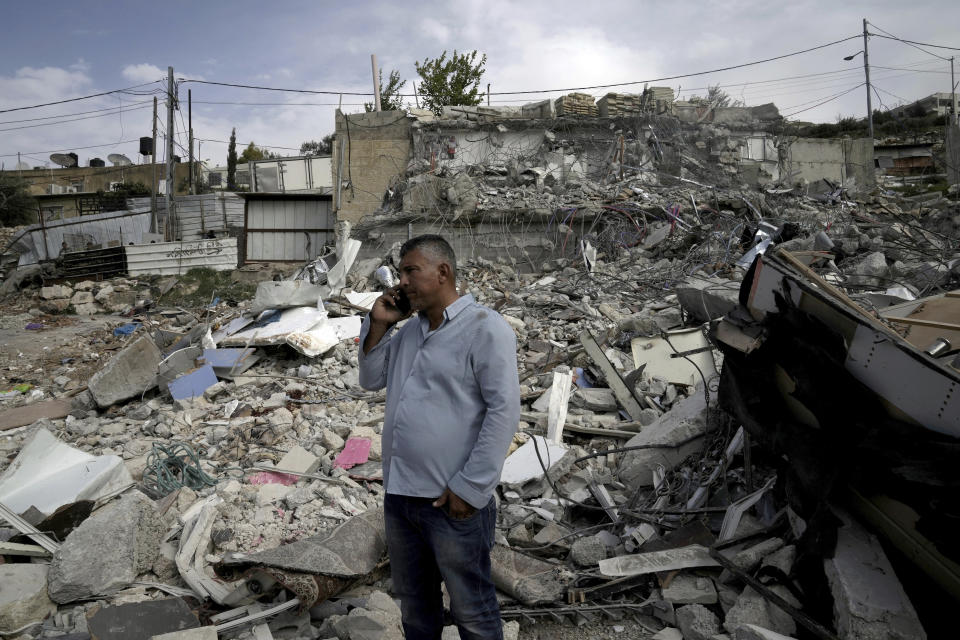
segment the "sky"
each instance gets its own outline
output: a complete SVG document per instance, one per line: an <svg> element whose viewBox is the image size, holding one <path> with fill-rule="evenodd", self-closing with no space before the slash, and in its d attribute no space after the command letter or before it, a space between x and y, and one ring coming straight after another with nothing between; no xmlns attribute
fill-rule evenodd
<svg viewBox="0 0 960 640"><path fill-rule="evenodd" d="M75 151L84 167L91 158L120 153L139 163L138 138L151 135L152 96L160 95L159 139L166 129L166 67L173 66L180 106L175 113L175 153L187 159L188 90L191 94L196 157L213 165L225 164L229 131L236 126L238 146L252 141L281 155L297 155L301 143L333 132L335 109L357 113L372 96L336 95L340 92L372 92L371 54L376 54L385 76L394 68L408 81L402 92L412 94L416 61L437 57L445 50L478 51L488 56L482 85L491 84L491 104L517 105L562 95L565 91L541 91L625 83L629 86L585 90L599 98L609 91L640 92L645 80L709 71L789 54L848 38L845 42L742 68L650 83L673 88L681 99L704 94L707 86L719 84L734 99L753 105L773 102L789 119L833 123L840 117L866 115L863 58L842 59L863 49L863 18L869 20L871 33L960 49L960 1L943 0L844 2L818 0L786 2L605 0L392 2L311 0L159 1L22 2L5 20L0 46L0 165L11 170L17 163L17 152L29 166L52 166L50 152ZM911 46L897 40L872 36L869 41L873 107L881 110L950 88L950 56L960 51ZM189 80L337 92L326 95L222 87ZM52 106L18 109L116 90L129 90Z"/></svg>

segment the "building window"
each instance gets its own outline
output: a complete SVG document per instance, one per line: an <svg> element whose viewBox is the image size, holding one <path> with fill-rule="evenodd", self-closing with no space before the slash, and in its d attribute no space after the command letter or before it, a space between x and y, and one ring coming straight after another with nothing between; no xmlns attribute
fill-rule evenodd
<svg viewBox="0 0 960 640"><path fill-rule="evenodd" d="M250 182L250 171L236 171L236 180L238 185L248 185Z"/></svg>
<svg viewBox="0 0 960 640"><path fill-rule="evenodd" d="M208 178L209 186L214 187L218 187L222 185L223 176L219 173L214 173L212 172L208 174Z"/></svg>

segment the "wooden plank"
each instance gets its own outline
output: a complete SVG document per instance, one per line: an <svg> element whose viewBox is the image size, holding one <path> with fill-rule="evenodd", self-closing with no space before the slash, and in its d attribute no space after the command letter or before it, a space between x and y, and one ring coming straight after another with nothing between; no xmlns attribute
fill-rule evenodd
<svg viewBox="0 0 960 640"><path fill-rule="evenodd" d="M0 413L0 432L18 427L32 424L42 418L57 419L66 417L72 409L72 398L61 398L5 410Z"/></svg>
<svg viewBox="0 0 960 640"><path fill-rule="evenodd" d="M960 324L937 321L911 317L889 317L885 319L891 323L913 325L932 328L950 330L955 331L960 330Z"/></svg>
<svg viewBox="0 0 960 640"><path fill-rule="evenodd" d="M547 427L548 431L547 440L558 444L562 441L562 432L565 424L572 383L572 373L568 366L561 366L554 369L548 414Z"/></svg>
<svg viewBox="0 0 960 640"><path fill-rule="evenodd" d="M621 406L633 420L639 421L642 411L641 407L618 372L607 358L589 330L581 334L580 341L589 356L600 369Z"/></svg>
<svg viewBox="0 0 960 640"><path fill-rule="evenodd" d="M586 426L565 423L563 432L579 433L588 435L605 436L616 438L628 439L634 437L639 431L635 432L615 429L610 429L594 427L584 427Z"/></svg>
<svg viewBox="0 0 960 640"><path fill-rule="evenodd" d="M0 542L0 555L9 555L35 557L45 557L53 555L49 551L38 545L7 542Z"/></svg>

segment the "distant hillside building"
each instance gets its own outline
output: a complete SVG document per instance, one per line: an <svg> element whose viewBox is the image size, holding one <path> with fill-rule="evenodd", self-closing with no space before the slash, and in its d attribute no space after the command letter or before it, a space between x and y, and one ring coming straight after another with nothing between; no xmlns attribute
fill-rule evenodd
<svg viewBox="0 0 960 640"><path fill-rule="evenodd" d="M952 113L953 97L953 93L943 92L938 92L909 104L900 106L892 109L892 113L898 116L902 117L919 107L924 109L925 114L935 113L939 116L947 115Z"/></svg>

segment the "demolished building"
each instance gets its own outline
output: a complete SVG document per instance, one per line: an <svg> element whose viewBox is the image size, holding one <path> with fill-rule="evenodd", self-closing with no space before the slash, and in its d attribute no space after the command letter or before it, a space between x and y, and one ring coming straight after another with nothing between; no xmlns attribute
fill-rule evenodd
<svg viewBox="0 0 960 640"><path fill-rule="evenodd" d="M0 631L16 630L30 638L96 634L142 615L153 631L240 637L400 638L381 531L383 395L359 388L355 342L361 317L380 293L374 270L396 268L398 245L411 234L442 232L461 255L461 288L504 316L517 335L523 413L501 477L494 570L506 627L526 638L556 622L640 638L921 638L940 629L921 589L900 579L912 559L940 592L955 598L953 463L958 431L956 327L960 206L950 199L909 200L871 189L869 178L857 178L859 140L833 143L820 177L796 178L807 157L795 156L769 109L682 113L683 105L612 118L608 116L555 116L558 107L509 111L452 107L442 117L394 112L338 117L332 205L340 220L335 252L283 280L261 282L253 299L195 309L132 308L81 339L92 360L60 346L49 366L0 352L4 379L0 503L6 504L1 572L13 566L22 586L7 597L0 582ZM130 275L107 283L67 281L54 291L28 287L3 303L10 333L57 336L56 317L29 311L45 296L99 295L105 285L154 297L160 284ZM63 440L47 470L97 464L105 476L76 481L61 503L34 504L54 472L18 488L8 506L3 481L36 463L36 443L55 439Z"/></svg>

